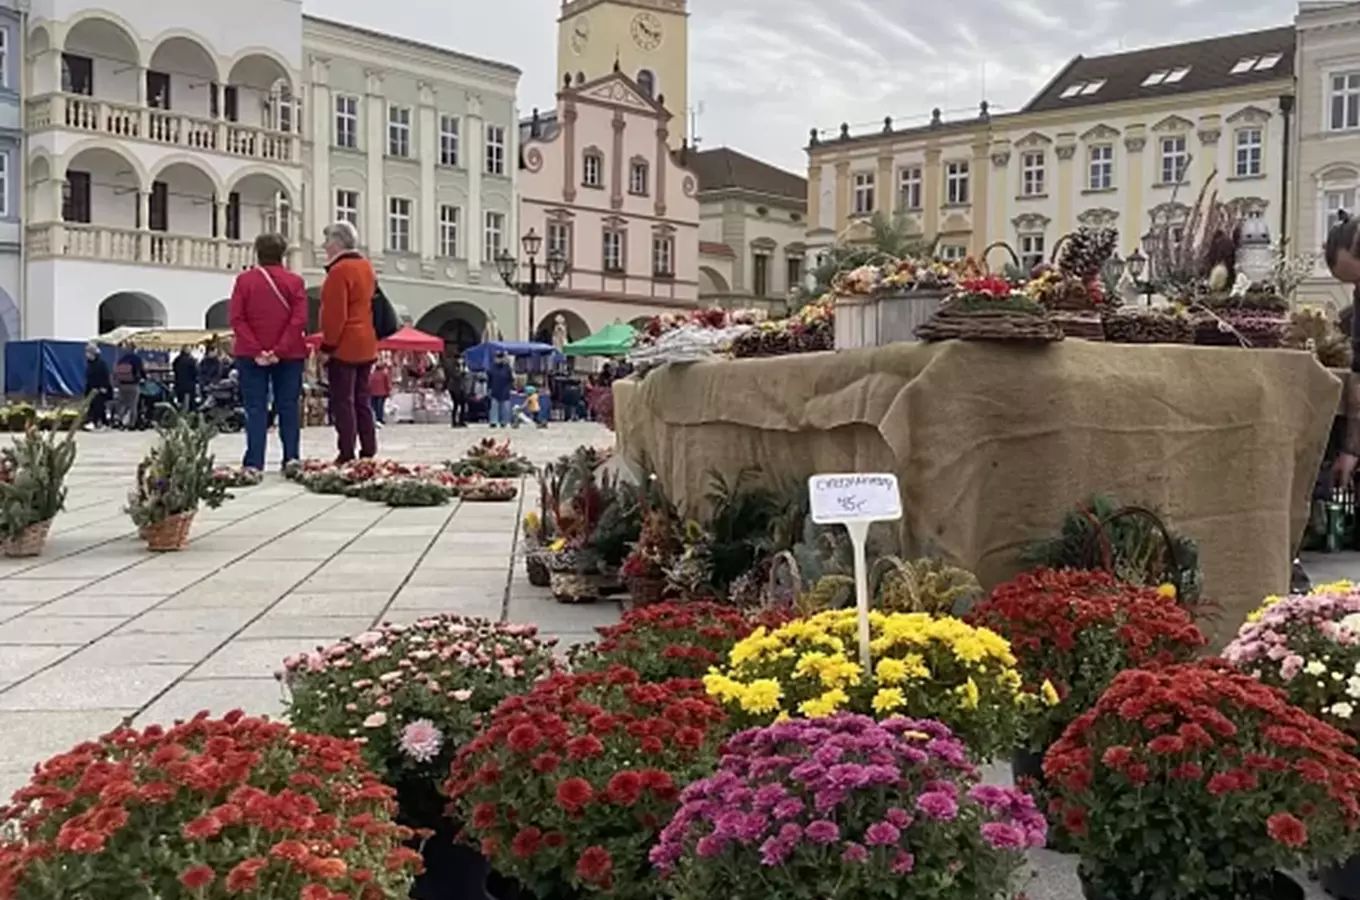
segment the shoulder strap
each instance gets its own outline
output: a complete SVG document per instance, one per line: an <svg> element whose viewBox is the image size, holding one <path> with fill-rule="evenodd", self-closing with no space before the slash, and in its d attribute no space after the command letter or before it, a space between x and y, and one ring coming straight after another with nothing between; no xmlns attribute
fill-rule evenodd
<svg viewBox="0 0 1360 900"><path fill-rule="evenodd" d="M285 299L273 278L263 266L256 266L255 269L261 273L271 288L276 297L286 310L291 313L291 304Z"/></svg>

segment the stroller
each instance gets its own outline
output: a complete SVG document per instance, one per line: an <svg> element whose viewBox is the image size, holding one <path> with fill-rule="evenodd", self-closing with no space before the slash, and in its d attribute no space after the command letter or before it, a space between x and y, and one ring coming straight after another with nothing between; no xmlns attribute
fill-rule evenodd
<svg viewBox="0 0 1360 900"><path fill-rule="evenodd" d="M241 432L245 426L245 417L239 385L234 372L229 376L206 388L204 401L200 411L205 420L213 425L219 432L226 433Z"/></svg>
<svg viewBox="0 0 1360 900"><path fill-rule="evenodd" d="M162 415L161 406L172 402L172 395L169 389L162 383L153 379L146 379L140 386L136 413L132 426L136 430L146 430L155 426L160 420Z"/></svg>

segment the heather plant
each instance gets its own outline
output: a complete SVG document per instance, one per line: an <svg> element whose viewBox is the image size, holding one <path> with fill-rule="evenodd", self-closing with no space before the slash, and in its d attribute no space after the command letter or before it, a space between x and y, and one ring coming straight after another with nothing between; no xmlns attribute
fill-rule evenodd
<svg viewBox="0 0 1360 900"><path fill-rule="evenodd" d="M167 407L165 422L157 426L159 442L148 451L138 467L135 488L130 492L127 510L136 525L145 527L158 524L173 516L196 512L201 504L215 509L227 497L225 485L215 477L214 457L208 446L217 432L210 424L195 415L180 415Z"/></svg>
<svg viewBox="0 0 1360 900"><path fill-rule="evenodd" d="M17 536L30 526L51 520L64 506L66 496L65 479L75 461L77 449L75 439L77 424L68 427L62 437L30 427L13 441L12 446L0 450L0 541Z"/></svg>

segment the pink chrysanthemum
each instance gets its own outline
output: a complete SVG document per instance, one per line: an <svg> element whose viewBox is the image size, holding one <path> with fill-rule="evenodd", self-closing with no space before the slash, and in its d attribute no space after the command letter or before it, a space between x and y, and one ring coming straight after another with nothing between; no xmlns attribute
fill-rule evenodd
<svg viewBox="0 0 1360 900"><path fill-rule="evenodd" d="M400 740L400 748L408 756L419 763L428 763L438 755L444 741L443 733L428 719L419 719L408 724L403 728Z"/></svg>

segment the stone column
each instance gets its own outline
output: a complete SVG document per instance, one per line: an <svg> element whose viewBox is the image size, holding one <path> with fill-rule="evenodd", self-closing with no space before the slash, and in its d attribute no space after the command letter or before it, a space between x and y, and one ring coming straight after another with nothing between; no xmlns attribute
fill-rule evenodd
<svg viewBox="0 0 1360 900"><path fill-rule="evenodd" d="M415 200L418 205L416 212L419 230L418 245L423 267L428 263L432 267L434 258L438 255L437 200L435 165L438 154L438 129L433 85L421 81L418 85L419 104L416 140L417 157L420 165L421 181L420 197Z"/></svg>
<svg viewBox="0 0 1360 900"><path fill-rule="evenodd" d="M943 187L941 161L941 150L937 147L929 147L924 154L926 162L923 173L923 204L924 210L922 231L926 237L932 239L939 234L941 200Z"/></svg>
<svg viewBox="0 0 1360 900"><path fill-rule="evenodd" d="M894 164L894 156L889 152L882 152L877 159L877 170L875 178L875 185L876 197L875 208L891 218L897 205L896 191L893 184Z"/></svg>
<svg viewBox="0 0 1360 900"><path fill-rule="evenodd" d="M626 177L624 163L624 134L626 127L626 120L622 110L616 110L612 122L612 144L610 166L610 203L611 209L618 210L622 208L624 200L624 178Z"/></svg>
<svg viewBox="0 0 1360 900"><path fill-rule="evenodd" d="M849 160L843 160L836 163L835 168L836 173L835 194L835 219L834 230L839 234L849 223L851 204L851 192L849 171L850 165Z"/></svg>
<svg viewBox="0 0 1360 900"><path fill-rule="evenodd" d="M660 122L656 130L656 146L653 164L654 198L654 213L659 217L665 217L667 206L667 186L669 170L667 164L669 160L668 130L664 122Z"/></svg>
<svg viewBox="0 0 1360 900"><path fill-rule="evenodd" d="M1147 140L1145 126L1141 124L1134 124L1125 129L1124 145L1127 159L1127 182L1124 186L1125 208L1121 220L1128 223L1127 227L1133 229L1132 233L1127 233L1127 229L1121 229L1125 248L1121 252L1127 257L1135 249L1141 249L1141 239L1145 230L1143 200L1145 189L1144 157Z"/></svg>
<svg viewBox="0 0 1360 900"><path fill-rule="evenodd" d="M821 226L821 187L822 167L819 163L808 166L807 187L807 216L806 220L808 229L813 229Z"/></svg>
<svg viewBox="0 0 1360 900"><path fill-rule="evenodd" d="M1010 199L1008 195L1010 182L1009 171L1009 163L1012 157L1011 143L1004 139L992 145L989 160L996 173L991 183L994 194L990 208L991 220L989 224L988 243L998 240L1003 240L1013 244L1006 222Z"/></svg>
<svg viewBox="0 0 1360 900"><path fill-rule="evenodd" d="M988 244L988 228L990 193L989 143L983 138L972 145L972 159L970 163L970 172L973 179L971 221L972 228L970 254L980 258L983 248Z"/></svg>
<svg viewBox="0 0 1360 900"><path fill-rule="evenodd" d="M479 95L469 92L466 96L465 134L463 147L468 178L468 200L465 244L467 256L467 273L469 282L481 282L484 262L484 244L485 220L482 199L486 162L485 124L482 113L482 103ZM516 238L508 233L503 236L503 245L509 247ZM506 158L507 171L517 161ZM502 329L508 329L510 325L502 325ZM510 223L507 215L507 230Z"/></svg>
<svg viewBox="0 0 1360 900"><path fill-rule="evenodd" d="M1197 135L1200 142L1196 163L1199 184L1203 184L1218 166L1219 146L1223 128L1221 116L1217 114L1200 115ZM1224 170L1229 177L1233 174L1232 159Z"/></svg>
<svg viewBox="0 0 1360 900"><path fill-rule="evenodd" d="M1074 230L1076 226L1074 207L1072 164L1077 145L1076 135L1072 132L1064 132L1057 135L1055 145L1057 190L1058 202L1058 234L1053 237L1054 242L1062 235Z"/></svg>
<svg viewBox="0 0 1360 900"><path fill-rule="evenodd" d="M303 217L303 228L310 228L311 234L298 233L295 242L300 245L319 248L323 244L322 231L334 221L334 199L330 179L330 154L334 111L332 93L329 84L329 59L313 57L311 61L311 77L312 93L310 111L312 119L311 172L311 212L309 217ZM318 261L325 259L323 252L319 250L314 253Z"/></svg>
<svg viewBox="0 0 1360 900"><path fill-rule="evenodd" d="M367 113L367 139L366 143L367 175L366 207L362 220L366 223L361 232L360 243L367 247L370 259L379 261L386 249L385 225L386 221L385 160L387 148L387 112L383 89L383 73L377 70L366 70Z"/></svg>

